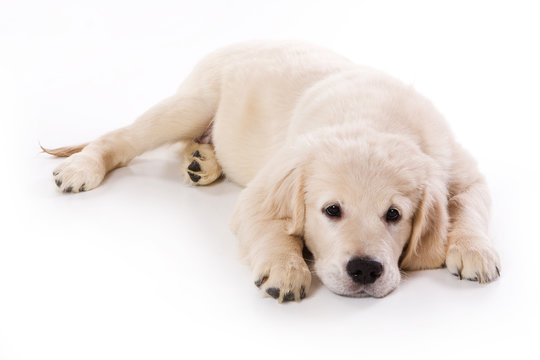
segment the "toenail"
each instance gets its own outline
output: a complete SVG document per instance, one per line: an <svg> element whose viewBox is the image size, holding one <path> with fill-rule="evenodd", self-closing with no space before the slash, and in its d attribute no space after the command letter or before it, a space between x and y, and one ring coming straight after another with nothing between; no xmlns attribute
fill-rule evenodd
<svg viewBox="0 0 540 360"><path fill-rule="evenodd" d="M64 191L67 193L71 193L72 191L72 187L70 186L71 187L67 187Z"/></svg>
<svg viewBox="0 0 540 360"><path fill-rule="evenodd" d="M196 150L192 155L193 157L202 158L201 154L200 154L199 150Z"/></svg>
<svg viewBox="0 0 540 360"><path fill-rule="evenodd" d="M305 290L305 286L301 286L300 295L300 299L304 299L306 296Z"/></svg>
<svg viewBox="0 0 540 360"><path fill-rule="evenodd" d="M268 278L268 276L262 276L261 278L254 282L254 284L258 287L260 287Z"/></svg>
<svg viewBox="0 0 540 360"><path fill-rule="evenodd" d="M277 299L279 297L280 293L280 289L278 288L268 288L266 291L268 295L269 295L275 299Z"/></svg>
<svg viewBox="0 0 540 360"><path fill-rule="evenodd" d="M285 302L289 301L293 301L295 298L294 293L291 291L288 292L284 295L283 300Z"/></svg>
<svg viewBox="0 0 540 360"><path fill-rule="evenodd" d="M58 180L55 180L56 185L59 187L62 185L62 181L57 179Z"/></svg>

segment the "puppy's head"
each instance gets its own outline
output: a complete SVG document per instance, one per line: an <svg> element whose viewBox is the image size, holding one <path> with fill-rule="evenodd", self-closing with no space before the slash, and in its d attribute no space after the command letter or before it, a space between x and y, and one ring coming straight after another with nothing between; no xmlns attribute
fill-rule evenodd
<svg viewBox="0 0 540 360"><path fill-rule="evenodd" d="M286 230L291 235L303 237L307 248L313 253L313 270L328 288L341 295L383 297L399 284L401 278L400 269L418 269L438 267L443 263L448 222L447 207L446 181L434 160L423 153L419 146L403 137L373 132L326 129L303 139L298 146L285 152L283 158L259 176L258 181L264 181L265 185L258 184L266 193L266 200L258 204L269 216L286 221Z"/></svg>
<svg viewBox="0 0 540 360"><path fill-rule="evenodd" d="M433 160L424 154L418 146L402 137L372 132L360 134L337 134L318 138L313 142L315 156L305 164L304 201L305 205L304 234L305 243L314 256L314 270L326 286L336 293L351 296L385 296L397 286L401 278L399 268L417 269L440 266L443 262L448 219L446 209L447 200L445 182Z"/></svg>

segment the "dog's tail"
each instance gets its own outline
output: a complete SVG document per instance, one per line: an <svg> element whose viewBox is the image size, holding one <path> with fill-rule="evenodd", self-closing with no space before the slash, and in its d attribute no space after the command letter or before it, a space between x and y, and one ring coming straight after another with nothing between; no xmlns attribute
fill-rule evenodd
<svg viewBox="0 0 540 360"><path fill-rule="evenodd" d="M88 143L78 145L74 146L69 146L52 149L45 148L40 144L42 151L48 154L58 157L67 157L71 155L79 152L83 150L88 144Z"/></svg>

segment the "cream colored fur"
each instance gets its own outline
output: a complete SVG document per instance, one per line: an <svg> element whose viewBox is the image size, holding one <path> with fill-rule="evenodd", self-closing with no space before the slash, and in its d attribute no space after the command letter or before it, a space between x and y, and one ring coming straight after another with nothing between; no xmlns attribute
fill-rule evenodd
<svg viewBox="0 0 540 360"><path fill-rule="evenodd" d="M185 167L195 159L193 151L203 147L209 164L204 165L202 184L211 183L223 171L230 180L245 186L232 217L232 227L239 240L242 251L252 268L255 283L265 292L281 301L303 298L311 285L311 272L302 255L304 243L314 255L313 270L332 291L345 295L382 297L392 291L400 281L400 268L408 270L436 268L446 264L448 270L461 278L489 282L499 276L499 259L488 238L489 196L485 182L471 157L454 141L445 121L429 101L410 87L376 70L359 66L336 54L306 44L253 42L233 46L217 51L202 60L174 95L151 108L131 125L104 135L68 158L53 173L60 190L71 192L89 190L99 185L108 171L127 164L137 155L166 143L198 139L211 128L215 155L211 145L190 144L186 153ZM355 257L375 259L385 268L379 279L371 284L357 284L346 272L347 261ZM323 210L330 204L338 204L343 212L340 219L329 218ZM390 223L384 219L389 207L397 208L402 216L400 222ZM65 155L78 151L62 148L56 154Z"/></svg>

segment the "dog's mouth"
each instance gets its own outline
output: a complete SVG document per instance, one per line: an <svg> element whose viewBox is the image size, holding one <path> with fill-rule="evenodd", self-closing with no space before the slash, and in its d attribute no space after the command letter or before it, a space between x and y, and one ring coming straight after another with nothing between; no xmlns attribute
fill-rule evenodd
<svg viewBox="0 0 540 360"><path fill-rule="evenodd" d="M382 296L378 295L376 289L375 289L368 285L364 285L352 284L349 283L336 286L335 282L330 284L325 284L331 291L338 295L346 297L357 298L367 298L369 297L378 298Z"/></svg>
<svg viewBox="0 0 540 360"><path fill-rule="evenodd" d="M374 297L378 297L365 288L360 288L362 289L357 289L349 291L340 295L347 297L360 298Z"/></svg>
<svg viewBox="0 0 540 360"><path fill-rule="evenodd" d="M388 294L393 291L395 287L388 287L385 283L373 284L359 284L349 281L340 279L330 278L331 279L326 278L325 280L331 280L329 281L323 282L331 291L341 296L355 298L366 298L370 297L375 298L380 298L384 297Z"/></svg>
<svg viewBox="0 0 540 360"><path fill-rule="evenodd" d="M343 295L345 296L359 298L372 297L374 296L370 294L363 289L358 291L348 294Z"/></svg>
<svg viewBox="0 0 540 360"><path fill-rule="evenodd" d="M354 293L352 293L351 297L372 297L374 296L368 293L368 292L364 290L361 290Z"/></svg>

